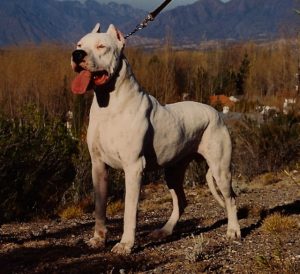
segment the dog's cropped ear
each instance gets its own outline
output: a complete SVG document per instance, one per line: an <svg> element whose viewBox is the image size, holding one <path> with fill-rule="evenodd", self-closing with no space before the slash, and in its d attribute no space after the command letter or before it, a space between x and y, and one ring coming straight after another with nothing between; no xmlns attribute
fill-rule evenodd
<svg viewBox="0 0 300 274"><path fill-rule="evenodd" d="M117 40L118 44L121 49L125 46L125 39L123 35L115 26L111 24L108 29L107 32L109 34Z"/></svg>
<svg viewBox="0 0 300 274"><path fill-rule="evenodd" d="M100 33L100 23L97 23L92 31L92 33Z"/></svg>

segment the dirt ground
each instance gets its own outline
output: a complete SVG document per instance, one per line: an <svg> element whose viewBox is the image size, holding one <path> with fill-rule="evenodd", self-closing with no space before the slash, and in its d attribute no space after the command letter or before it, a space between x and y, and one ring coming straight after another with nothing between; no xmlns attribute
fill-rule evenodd
<svg viewBox="0 0 300 274"><path fill-rule="evenodd" d="M143 187L140 205L136 244L132 255L124 256L115 255L109 251L120 238L123 224L122 211L108 217L108 226L109 232L107 245L104 250L92 250L85 243L92 235L94 222L92 214L86 214L79 219L67 220L41 220L24 223L12 223L2 225L0 231L0 273L300 273L300 176L298 171L294 177L283 174L275 175L276 179L259 178L250 184L234 182L234 187L238 197L239 217L242 230L242 240L230 242L226 241L226 218L224 212L213 199L206 186L185 188L189 205L176 228L173 235L161 241L153 242L146 237L153 230L163 225L171 211L171 199L165 184L151 184ZM290 217L296 222L296 226L287 228L279 232L269 232L262 227L266 219L274 213L281 213Z"/></svg>

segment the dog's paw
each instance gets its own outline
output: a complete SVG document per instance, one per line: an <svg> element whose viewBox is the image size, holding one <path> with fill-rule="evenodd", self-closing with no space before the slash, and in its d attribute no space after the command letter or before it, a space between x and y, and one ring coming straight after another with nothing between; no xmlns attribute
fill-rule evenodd
<svg viewBox="0 0 300 274"><path fill-rule="evenodd" d="M159 240L163 239L172 234L172 232L170 232L164 229L157 229L155 230L148 235L148 239L149 238L153 240Z"/></svg>
<svg viewBox="0 0 300 274"><path fill-rule="evenodd" d="M237 228L228 228L227 232L227 236L226 234L228 240L237 240L241 239L241 234L240 227L235 227Z"/></svg>
<svg viewBox="0 0 300 274"><path fill-rule="evenodd" d="M117 243L112 249L111 251L114 253L122 255L126 255L130 254L132 249L132 245L131 245L127 243Z"/></svg>
<svg viewBox="0 0 300 274"><path fill-rule="evenodd" d="M105 246L105 239L98 237L94 237L92 238L85 243L91 248L96 249L104 248Z"/></svg>

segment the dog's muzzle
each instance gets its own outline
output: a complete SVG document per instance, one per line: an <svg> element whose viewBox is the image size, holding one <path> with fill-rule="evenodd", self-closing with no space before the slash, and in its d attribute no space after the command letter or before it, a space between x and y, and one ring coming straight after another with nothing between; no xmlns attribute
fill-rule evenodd
<svg viewBox="0 0 300 274"><path fill-rule="evenodd" d="M84 93L94 85L96 86L100 86L105 84L109 81L110 77L109 73L105 70L91 71L87 70L84 66L85 56L86 58L87 54L84 50L75 50L72 54L72 61L74 65L72 65L75 72L79 73L78 74L75 78L72 83L72 89L73 93L78 94L82 94Z"/></svg>
<svg viewBox="0 0 300 274"><path fill-rule="evenodd" d="M75 64L78 65L84 60L85 56L87 56L87 53L83 50L75 50L72 54L72 59Z"/></svg>

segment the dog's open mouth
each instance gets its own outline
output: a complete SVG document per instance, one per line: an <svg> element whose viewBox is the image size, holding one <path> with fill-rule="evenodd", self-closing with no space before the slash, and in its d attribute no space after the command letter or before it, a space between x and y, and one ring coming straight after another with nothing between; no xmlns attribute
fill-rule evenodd
<svg viewBox="0 0 300 274"><path fill-rule="evenodd" d="M102 85L106 83L109 77L109 75L107 71L103 70L102 71L98 71L93 73L92 75L94 84L97 86Z"/></svg>
<svg viewBox="0 0 300 274"><path fill-rule="evenodd" d="M91 86L93 84L97 86L100 86L108 82L109 78L109 74L107 71L103 70L95 72L91 72L86 70L81 70L77 76L75 78L72 83L72 92L76 94L84 94Z"/></svg>

